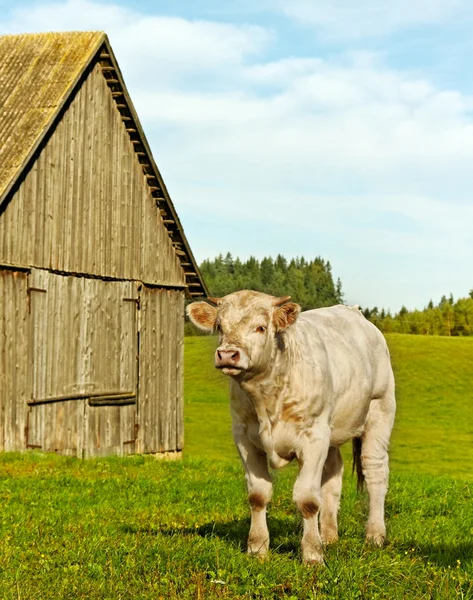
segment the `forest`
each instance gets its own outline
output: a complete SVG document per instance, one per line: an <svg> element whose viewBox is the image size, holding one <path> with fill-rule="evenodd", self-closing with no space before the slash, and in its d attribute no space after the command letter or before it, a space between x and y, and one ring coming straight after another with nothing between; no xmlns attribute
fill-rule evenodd
<svg viewBox="0 0 473 600"><path fill-rule="evenodd" d="M278 296L290 295L305 310L343 303L342 283L339 278L334 282L330 262L318 257L308 260L302 256L288 260L279 254L276 258L264 257L261 261L252 256L244 262L229 252L225 255L219 254L216 258L204 260L200 265L200 269L209 289L211 296L220 297L240 289L250 289ZM403 306L398 313L393 314L377 307L360 307L365 317L375 324L383 333L400 333L454 336L473 336L473 289L467 297L454 300L453 296L443 296L436 305L431 299L422 310L409 310ZM186 323L186 334L191 335L197 332L190 323Z"/></svg>
<svg viewBox="0 0 473 600"><path fill-rule="evenodd" d="M402 333L432 335L459 336L473 336L473 290L471 290L468 297L460 298L455 301L451 293L448 299L444 294L437 305L431 299L427 306L420 310L409 311L404 305L397 314L392 315L383 309L379 310L378 307L362 309L364 315L371 321L384 333Z"/></svg>
<svg viewBox="0 0 473 600"><path fill-rule="evenodd" d="M341 303L342 299L341 283L339 279L334 284L330 263L318 257L308 262L304 257L288 260L279 254L274 261L272 257L266 257L259 261L251 256L245 263L228 253L225 257L221 254L213 260L206 260L200 265L200 269L212 296L219 297L241 289L250 289L277 296L283 296L290 295L305 310Z"/></svg>

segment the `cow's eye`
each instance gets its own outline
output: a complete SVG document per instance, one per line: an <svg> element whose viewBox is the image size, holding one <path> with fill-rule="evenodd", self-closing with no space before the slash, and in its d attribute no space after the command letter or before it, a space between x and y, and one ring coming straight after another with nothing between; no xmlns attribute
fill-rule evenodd
<svg viewBox="0 0 473 600"><path fill-rule="evenodd" d="M222 332L221 331L221 327L219 323L216 323L215 326L215 331L218 333Z"/></svg>
<svg viewBox="0 0 473 600"><path fill-rule="evenodd" d="M260 333L264 333L266 331L266 327L264 326L259 326L256 328L256 332Z"/></svg>

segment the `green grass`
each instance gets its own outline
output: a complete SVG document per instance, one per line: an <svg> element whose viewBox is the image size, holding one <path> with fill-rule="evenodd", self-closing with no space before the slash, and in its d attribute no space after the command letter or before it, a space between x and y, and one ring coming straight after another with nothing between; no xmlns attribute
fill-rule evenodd
<svg viewBox="0 0 473 600"><path fill-rule="evenodd" d="M301 520L290 496L296 468L290 467L275 474L275 489L268 520L272 538L270 559L262 562L244 554L249 518L243 473L231 440L227 379L212 367L215 338L187 338L186 343L185 407L186 443L184 461L167 462L141 456L84 461L36 452L0 455L0 600L99 599L272 599L351 598L422 599L473 598L473 367L473 340L394 335L388 337L397 379L398 415L392 442L391 481L386 510L389 543L381 550L365 546L362 535L367 512L367 494L357 495L351 474L345 476L340 519L340 542L326 550L326 568L309 568L300 563Z"/></svg>
<svg viewBox="0 0 473 600"><path fill-rule="evenodd" d="M386 336L390 350L396 379L397 413L390 452L392 472L443 474L473 479L473 338L456 338L392 334ZM216 346L216 337L195 337L186 339L185 394L186 454L237 459L231 436L230 414L228 408L228 379L213 367L213 356ZM349 457L350 448L344 447L344 456Z"/></svg>
<svg viewBox="0 0 473 600"><path fill-rule="evenodd" d="M270 559L263 562L243 554L249 522L245 490L240 467L236 462L191 458L178 462L165 462L146 457L96 459L87 461L37 453L0 456L0 495L2 510L0 521L0 598L5 599L82 599L293 598L468 598L473 596L472 487L466 482L440 477L394 474L387 506L390 542L382 551L363 544L363 526L366 513L366 498L356 494L353 480L347 476L340 518L341 540L326 552L326 568L306 568L299 560L301 522L291 499L292 474L289 470L277 473L274 500L269 511L269 525L272 537Z"/></svg>
<svg viewBox="0 0 473 600"><path fill-rule="evenodd" d="M473 479L473 337L457 338L394 334L386 336L389 344L396 381L396 391L398 407L391 448L391 458L392 470L401 471L445 474Z"/></svg>

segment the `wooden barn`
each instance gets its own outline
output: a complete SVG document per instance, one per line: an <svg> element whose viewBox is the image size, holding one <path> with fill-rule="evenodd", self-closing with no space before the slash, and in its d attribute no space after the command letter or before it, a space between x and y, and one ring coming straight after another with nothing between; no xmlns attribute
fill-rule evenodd
<svg viewBox="0 0 473 600"><path fill-rule="evenodd" d="M185 298L206 296L206 288L169 195L155 163L106 35L101 32L75 32L0 36L0 451L35 449L83 457L112 454L171 453L177 457L183 446L183 338Z"/></svg>

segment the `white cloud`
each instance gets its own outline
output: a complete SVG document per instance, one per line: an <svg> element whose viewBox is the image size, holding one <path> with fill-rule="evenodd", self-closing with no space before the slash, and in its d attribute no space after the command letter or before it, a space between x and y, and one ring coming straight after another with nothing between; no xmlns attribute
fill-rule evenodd
<svg viewBox="0 0 473 600"><path fill-rule="evenodd" d="M400 30L421 25L441 24L454 16L468 14L470 7L468 0L398 0L394 3L390 0L280 0L280 10L285 14L307 25L315 26L321 34L333 39L361 40L370 37L381 37Z"/></svg>
<svg viewBox="0 0 473 600"><path fill-rule="evenodd" d="M166 85L186 77L219 72L221 77L249 57L260 52L271 39L271 33L260 27L251 25L237 25L199 20L188 20L178 17L154 16L141 13L134 9L107 3L94 2L89 0L68 0L64 2L47 2L13 10L11 20L0 25L4 32L66 31L71 30L105 30L109 36L114 50L120 57L120 64L130 81L140 81L152 86Z"/></svg>

